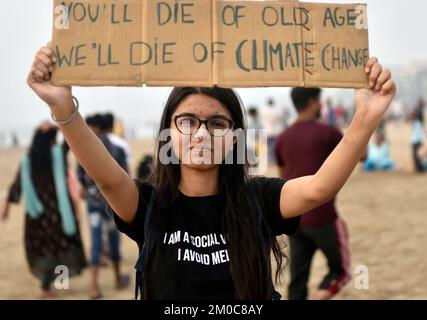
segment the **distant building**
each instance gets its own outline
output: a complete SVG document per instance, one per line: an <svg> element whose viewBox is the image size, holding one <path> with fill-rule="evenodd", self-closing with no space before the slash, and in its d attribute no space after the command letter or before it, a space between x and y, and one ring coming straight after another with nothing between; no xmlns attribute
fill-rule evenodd
<svg viewBox="0 0 427 320"><path fill-rule="evenodd" d="M425 63L415 63L408 66L395 68L392 69L394 78L397 84L398 88L398 98L402 101L404 105L410 109L415 106L420 96L427 100L427 62Z"/></svg>

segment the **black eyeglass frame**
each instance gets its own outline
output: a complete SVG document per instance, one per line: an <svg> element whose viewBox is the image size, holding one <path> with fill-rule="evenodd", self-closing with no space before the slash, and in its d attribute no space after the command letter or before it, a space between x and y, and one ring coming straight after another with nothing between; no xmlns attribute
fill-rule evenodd
<svg viewBox="0 0 427 320"><path fill-rule="evenodd" d="M192 135L199 130L203 123L210 134L212 136L217 137L221 137L225 136L228 132L234 129L234 121L224 116L220 115L213 116L206 120L202 120L193 114L179 114L174 117L174 123L176 127L181 134L188 135ZM185 133L181 131L177 123L179 119L184 117L190 117L196 119L199 123L199 124L197 128L194 132L190 133ZM224 134L220 135L215 135L209 130L208 126L208 122L212 120L213 119L219 119L227 121L229 123L230 127L226 129Z"/></svg>

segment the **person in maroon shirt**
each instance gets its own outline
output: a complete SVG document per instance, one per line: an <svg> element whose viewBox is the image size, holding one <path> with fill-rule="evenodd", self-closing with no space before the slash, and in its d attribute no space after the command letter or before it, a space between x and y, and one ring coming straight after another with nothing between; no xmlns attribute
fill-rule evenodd
<svg viewBox="0 0 427 320"><path fill-rule="evenodd" d="M314 295L314 299L323 300L332 298L350 280L349 263L348 234L344 221L338 217L334 198L331 201L305 214L302 218L299 230L295 235L290 237L290 264L291 280L288 290L289 300L307 300L308 293L307 286L312 259L317 249L321 250L328 260L329 272L320 284L318 292ZM342 139L342 134L338 129L319 123L321 107L320 98L322 89L316 88L294 88L291 93L292 100L298 113L298 121L279 136L275 151L282 178L289 180L315 174Z"/></svg>

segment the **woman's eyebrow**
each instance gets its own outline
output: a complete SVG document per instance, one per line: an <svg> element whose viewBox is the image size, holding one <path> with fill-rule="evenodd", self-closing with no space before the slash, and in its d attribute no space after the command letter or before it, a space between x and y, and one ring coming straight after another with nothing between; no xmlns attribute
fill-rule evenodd
<svg viewBox="0 0 427 320"><path fill-rule="evenodd" d="M187 113L188 112L184 113L178 114L174 117L185 116L192 116L197 118L201 118L199 116L193 113ZM223 114L214 114L210 116L205 120L217 117L222 118L228 119L230 118ZM201 120L203 120L202 118Z"/></svg>
<svg viewBox="0 0 427 320"><path fill-rule="evenodd" d="M193 113L189 113L188 112L184 113L181 113L176 115L175 117L182 116L192 116L197 117L197 115Z"/></svg>

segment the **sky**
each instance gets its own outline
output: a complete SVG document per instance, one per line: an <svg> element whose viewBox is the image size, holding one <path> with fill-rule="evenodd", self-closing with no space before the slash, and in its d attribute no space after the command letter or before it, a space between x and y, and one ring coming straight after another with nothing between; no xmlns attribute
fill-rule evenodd
<svg viewBox="0 0 427 320"><path fill-rule="evenodd" d="M30 89L26 84L26 78L36 51L50 40L52 25L52 0L1 1L0 12L0 39L2 40L0 66L1 73L0 80L0 131L7 132L14 130L29 130L42 121L50 117L48 108ZM378 56L384 65L391 68L395 66L427 61L427 49L425 17L427 10L427 1L413 0L368 0L363 2L368 4L368 18L371 55ZM124 88L104 87L102 88L73 88L73 94L79 98L81 111L84 115L98 111L113 111L130 126L154 124L158 122L170 88ZM238 90L245 105L263 105L269 95L274 97L280 106L289 105L289 89L283 88ZM351 3L352 1L328 0L334 3ZM332 95L337 91L329 90L326 95ZM313 0L309 2L326 2Z"/></svg>

